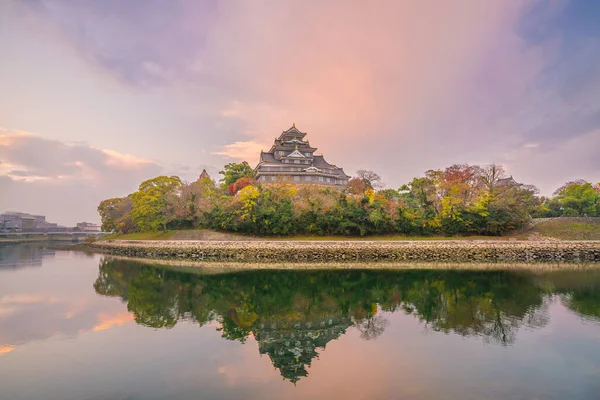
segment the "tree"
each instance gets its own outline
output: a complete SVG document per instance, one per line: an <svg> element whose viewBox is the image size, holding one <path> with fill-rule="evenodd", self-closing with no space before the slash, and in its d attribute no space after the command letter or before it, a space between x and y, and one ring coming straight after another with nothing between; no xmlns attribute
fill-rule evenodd
<svg viewBox="0 0 600 400"><path fill-rule="evenodd" d="M562 215L569 216L595 216L600 215L600 195L594 188L591 183L581 180L573 182L568 182L560 188L557 195L554 200L558 203L562 211Z"/></svg>
<svg viewBox="0 0 600 400"><path fill-rule="evenodd" d="M357 170L357 177L364 182L367 187L373 189L378 189L384 186L379 175L373 171L369 170Z"/></svg>
<svg viewBox="0 0 600 400"><path fill-rule="evenodd" d="M131 213L133 205L131 195L123 198L113 198L102 201L98 207L98 211L101 217L102 225L102 231L109 232L117 231L121 233L127 233L135 229L135 225L133 222Z"/></svg>
<svg viewBox="0 0 600 400"><path fill-rule="evenodd" d="M219 174L223 175L221 182L227 187L235 182L239 179L244 177L253 178L254 176L254 171L246 161L239 163L230 163L225 165L223 170L219 171Z"/></svg>
<svg viewBox="0 0 600 400"><path fill-rule="evenodd" d="M376 193L379 194L380 194L390 201L397 200L399 196L399 192L398 191L394 189L388 188L389 189L380 190Z"/></svg>
<svg viewBox="0 0 600 400"><path fill-rule="evenodd" d="M175 216L173 206L167 202L168 197L172 195L179 195L183 185L179 177L175 176L161 176L142 182L139 187L139 190L133 194L132 198L133 202L132 216L134 221L142 231L156 231L160 229L166 230L166 223Z"/></svg>
<svg viewBox="0 0 600 400"><path fill-rule="evenodd" d="M555 196L559 195L559 194L570 186L573 185L584 185L589 182L585 180L581 179L578 179L573 181L569 181L560 186L559 188L554 191L553 195Z"/></svg>
<svg viewBox="0 0 600 400"><path fill-rule="evenodd" d="M349 179L347 186L347 189L349 193L357 195L362 195L368 187L365 182L361 179L356 177Z"/></svg>
<svg viewBox="0 0 600 400"><path fill-rule="evenodd" d="M111 232L116 230L117 225L116 220L118 217L118 209L125 198L113 198L102 201L97 208L99 214L100 214L102 226L102 231L107 232Z"/></svg>
<svg viewBox="0 0 600 400"><path fill-rule="evenodd" d="M489 165L485 166L481 169L481 174L480 178L482 183L490 193L493 193L497 183L501 179L505 177L504 167L494 164Z"/></svg>
<svg viewBox="0 0 600 400"><path fill-rule="evenodd" d="M240 191L242 189L247 186L253 185L256 182L252 179L254 178L246 177L242 177L238 179L233 183L234 184L229 185L229 194L233 195Z"/></svg>
<svg viewBox="0 0 600 400"><path fill-rule="evenodd" d="M175 191L171 192L167 197L167 209L171 210L167 223L171 222L171 224L178 228L189 228L197 226L198 221L209 208L207 201L214 186L214 182L209 178L199 178L198 180L189 184L183 184L179 192Z"/></svg>

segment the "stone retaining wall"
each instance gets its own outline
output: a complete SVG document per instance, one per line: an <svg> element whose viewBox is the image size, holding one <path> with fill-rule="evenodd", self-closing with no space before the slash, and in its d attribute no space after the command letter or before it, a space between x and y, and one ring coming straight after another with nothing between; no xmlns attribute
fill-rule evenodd
<svg viewBox="0 0 600 400"><path fill-rule="evenodd" d="M256 263L275 262L335 262L339 263L354 262L402 262L406 261L429 262L557 262L600 262L600 241L530 242L502 241L424 241L420 242L350 241L264 241L242 242L176 241L116 241L96 242L92 245L115 255L160 259Z"/></svg>

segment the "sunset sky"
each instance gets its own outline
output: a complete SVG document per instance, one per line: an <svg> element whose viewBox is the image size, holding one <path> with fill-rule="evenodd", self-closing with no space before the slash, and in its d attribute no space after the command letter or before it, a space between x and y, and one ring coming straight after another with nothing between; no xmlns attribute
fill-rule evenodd
<svg viewBox="0 0 600 400"><path fill-rule="evenodd" d="M454 163L502 164L517 181L536 185L546 196L565 181L580 178L598 182L600 173L600 1L555 0L357 1L188 0L16 1L0 1L0 212L14 210L46 215L48 220L69 226L79 221L99 222L96 208L100 200L134 192L141 181L161 174L175 174L190 182L205 168L217 180L219 169L226 163L244 159L254 166L261 149L268 150L275 136L294 123L328 161L344 168L350 176L358 169L371 169L379 173L388 187L397 188L428 169L443 168Z"/></svg>

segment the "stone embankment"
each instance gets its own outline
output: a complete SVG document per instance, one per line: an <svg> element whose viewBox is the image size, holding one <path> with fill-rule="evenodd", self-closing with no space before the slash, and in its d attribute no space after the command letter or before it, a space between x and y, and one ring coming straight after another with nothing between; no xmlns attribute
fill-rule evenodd
<svg viewBox="0 0 600 400"><path fill-rule="evenodd" d="M221 242L199 241L119 241L98 241L92 245L115 255L160 259L255 263L278 262L299 262L303 263L320 262L350 263L355 262L537 262L600 262L600 241L523 242L513 241L405 241L388 242L380 241L277 241Z"/></svg>

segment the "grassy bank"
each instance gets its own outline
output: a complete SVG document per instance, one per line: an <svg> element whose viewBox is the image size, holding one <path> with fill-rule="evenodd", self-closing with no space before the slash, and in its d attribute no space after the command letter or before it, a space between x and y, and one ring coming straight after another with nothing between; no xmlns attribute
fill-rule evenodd
<svg viewBox="0 0 600 400"><path fill-rule="evenodd" d="M142 232L127 234L121 234L115 233L105 236L100 240L170 240L177 231L173 230L169 230L164 232Z"/></svg>
<svg viewBox="0 0 600 400"><path fill-rule="evenodd" d="M535 235L563 240L600 240L600 218L574 218L565 217L561 218L545 218L532 221L532 226L515 236L521 237Z"/></svg>

